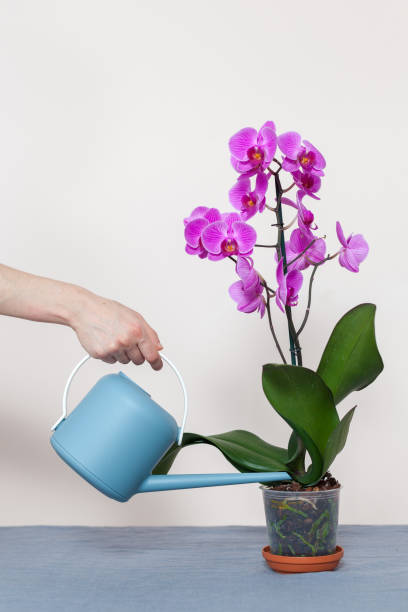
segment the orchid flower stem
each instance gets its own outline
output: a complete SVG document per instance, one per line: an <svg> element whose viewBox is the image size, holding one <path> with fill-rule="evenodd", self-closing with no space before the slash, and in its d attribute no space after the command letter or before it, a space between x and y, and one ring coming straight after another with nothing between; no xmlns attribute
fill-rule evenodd
<svg viewBox="0 0 408 612"><path fill-rule="evenodd" d="M298 217L298 216L297 212L294 218L293 218L291 222L282 228L284 232L285 231L288 230L296 221Z"/></svg>
<svg viewBox="0 0 408 612"><path fill-rule="evenodd" d="M318 263L314 264L314 268L310 276L309 282L308 295L308 300L304 318L296 334L297 338L298 338L300 334L303 330L307 322L310 312L312 296L312 289L314 278L317 268L327 261L334 259L340 252L340 251L332 255L328 255L325 259Z"/></svg>
<svg viewBox="0 0 408 612"><path fill-rule="evenodd" d="M312 287L314 279L315 274L319 266L315 265L312 273L309 280L308 299L307 305L303 321L302 321L301 325L298 330L296 334L298 338L300 334L303 330L307 322L310 313L312 294Z"/></svg>
<svg viewBox="0 0 408 612"><path fill-rule="evenodd" d="M269 286L263 278L259 275L261 279L261 284L266 290L269 295L273 297L276 295L276 292L271 288Z"/></svg>
<svg viewBox="0 0 408 612"><path fill-rule="evenodd" d="M296 358L298 366L302 366L302 354L301 349L295 327L293 321L291 308L289 306L285 306L285 310L288 322L290 336L293 341L294 345L293 350L291 347L291 356Z"/></svg>
<svg viewBox="0 0 408 612"><path fill-rule="evenodd" d="M283 258L283 270L286 275L287 271L287 265L284 232L283 228L282 205L281 201L282 195L282 188L279 177L276 173L275 178L275 185L277 208L276 212L278 232L278 242L279 246L277 250L279 258ZM301 349L297 337L293 322L290 306L286 306L285 310L288 323L291 359L292 366L301 365L302 361Z"/></svg>
<svg viewBox="0 0 408 612"><path fill-rule="evenodd" d="M288 263L287 264L287 268L291 265L301 257L302 257L307 250L315 243L318 238L315 238L309 243L305 249L301 252L293 259Z"/></svg>
<svg viewBox="0 0 408 612"><path fill-rule="evenodd" d="M276 346L282 360L285 365L287 364L284 354L281 348L273 326L270 308L270 296L268 292L267 294L266 308L269 324L270 330Z"/></svg>
<svg viewBox="0 0 408 612"><path fill-rule="evenodd" d="M268 181L271 176L274 176L280 172L282 168L282 164L281 163L277 158L273 158L273 162L274 162L277 164L278 168L276 171L272 170L270 166L267 169L267 170L270 174L270 176L268 177Z"/></svg>
<svg viewBox="0 0 408 612"><path fill-rule="evenodd" d="M282 191L282 193L286 193L292 189L295 185L295 182L293 182L290 186Z"/></svg>

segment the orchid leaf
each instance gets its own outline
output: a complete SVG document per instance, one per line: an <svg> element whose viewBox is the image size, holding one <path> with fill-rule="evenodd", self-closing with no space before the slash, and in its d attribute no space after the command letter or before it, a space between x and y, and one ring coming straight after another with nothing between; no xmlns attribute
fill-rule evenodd
<svg viewBox="0 0 408 612"><path fill-rule="evenodd" d="M237 470L243 472L286 471L287 453L286 449L269 444L253 433L243 430L235 430L224 433L210 436L203 436L192 433L184 433L181 447L174 443L154 469L152 474L167 474L180 450L184 447L200 443L209 444L216 447Z"/></svg>
<svg viewBox="0 0 408 612"><path fill-rule="evenodd" d="M294 437L290 442L289 447L287 467L290 472L294 473L296 480L304 484L312 484L318 481L323 473L323 459L327 443L331 434L338 424L339 419L331 392L319 375L307 368L297 366L268 364L263 367L262 381L265 394L272 406L290 426L303 443L309 454L312 462L305 474L298 473L301 456L301 447L299 442L296 450Z"/></svg>
<svg viewBox="0 0 408 612"><path fill-rule="evenodd" d="M304 468L306 448L302 440L296 432L297 431L292 431L289 441L288 446L288 455L287 468L295 474L298 475L304 474L305 470Z"/></svg>
<svg viewBox="0 0 408 612"><path fill-rule="evenodd" d="M331 390L336 404L340 402L350 393L364 388L373 382L383 369L383 362L376 343L374 321L376 305L367 303L357 306L346 313L336 325L330 337L322 356L317 372Z"/></svg>
<svg viewBox="0 0 408 612"><path fill-rule="evenodd" d="M167 474L171 468L177 456L181 449L185 447L201 441L200 436L190 433L184 433L181 445L174 443L156 465L151 474Z"/></svg>
<svg viewBox="0 0 408 612"><path fill-rule="evenodd" d="M287 462L286 466L289 473L296 481L304 485L312 485L318 483L323 474L323 455L311 438L302 427L298 426L295 427L293 423L289 420L287 420L288 424L292 427L296 434L300 439L305 449L308 451L311 461L310 465L305 473L304 469L300 472L295 469L291 461Z"/></svg>
<svg viewBox="0 0 408 612"><path fill-rule="evenodd" d="M337 425L339 420L331 392L319 375L307 368L299 366L268 364L263 367L262 383L265 394L272 406L291 426L293 430L301 429L311 438L321 454L323 455L330 434Z"/></svg>
<svg viewBox="0 0 408 612"><path fill-rule="evenodd" d="M325 451L324 456L323 473L326 472L337 455L343 450L348 434L351 421L353 417L356 406L346 413L346 414L334 430L330 436Z"/></svg>

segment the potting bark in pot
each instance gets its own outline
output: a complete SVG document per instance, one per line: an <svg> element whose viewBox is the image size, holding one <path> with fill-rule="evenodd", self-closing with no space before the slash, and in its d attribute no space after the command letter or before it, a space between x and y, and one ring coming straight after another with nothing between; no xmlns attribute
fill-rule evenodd
<svg viewBox="0 0 408 612"><path fill-rule="evenodd" d="M252 433L240 429L209 436L185 433L182 446L203 443L214 445L240 471L283 471L289 473L293 482L263 489L270 545L262 553L273 568L283 572L332 570L343 553L336 541L339 493L339 484L327 471L336 456L344 447L355 408L347 399L340 415L336 406L350 394L372 384L384 367L376 344L374 324L376 306L366 302L349 310L337 323L328 341L316 370L304 367L300 337L308 321L311 310L313 282L320 267L333 264L336 260L344 270L357 274L370 249L362 234L351 234L346 238L340 223L336 223L337 240L329 253L325 235L320 232L310 205L317 203L326 163L320 151L296 132L277 133L274 122L268 120L259 130L249 127L241 129L229 141L231 165L239 176L229 192L229 199L234 211L221 213L217 208L197 206L184 221L187 253L212 262L226 261L234 267L238 278L228 289L240 312L265 315L281 364L271 363L263 366L262 385L269 403L293 430L286 448L274 446ZM256 215L262 215L268 235L272 226L272 237L259 244L256 232L249 221ZM270 251L270 268L261 274L255 266L253 256L255 248ZM181 447L173 446L156 467L154 473L167 473ZM288 351L279 338L275 328L275 318L286 316L288 331ZM304 298L299 306L299 297L303 287ZM286 196L287 192L293 192L293 200Z"/></svg>

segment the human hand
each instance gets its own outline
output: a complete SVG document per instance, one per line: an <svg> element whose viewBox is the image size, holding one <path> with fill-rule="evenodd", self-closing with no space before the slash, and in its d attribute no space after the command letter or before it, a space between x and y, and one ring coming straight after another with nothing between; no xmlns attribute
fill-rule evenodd
<svg viewBox="0 0 408 612"><path fill-rule="evenodd" d="M139 313L115 301L106 299L88 292L83 293L80 306L73 316L70 324L76 333L81 344L92 357L111 363L119 362L125 364L131 361L137 365L142 364L146 359L154 370L160 370L163 364L159 352L163 348L156 333Z"/></svg>

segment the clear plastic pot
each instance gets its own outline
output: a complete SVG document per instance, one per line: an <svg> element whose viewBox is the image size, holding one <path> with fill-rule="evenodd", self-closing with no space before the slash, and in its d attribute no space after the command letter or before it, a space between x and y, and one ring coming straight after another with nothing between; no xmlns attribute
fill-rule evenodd
<svg viewBox="0 0 408 612"><path fill-rule="evenodd" d="M336 550L336 542L338 519L340 488L320 491L281 491L262 487L270 549L272 554L291 556L315 556L333 554Z"/></svg>

